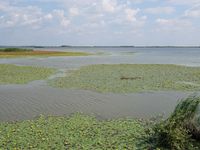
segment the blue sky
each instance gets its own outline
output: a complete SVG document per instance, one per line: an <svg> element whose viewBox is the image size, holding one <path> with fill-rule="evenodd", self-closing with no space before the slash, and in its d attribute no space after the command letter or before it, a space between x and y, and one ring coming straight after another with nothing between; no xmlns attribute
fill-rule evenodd
<svg viewBox="0 0 200 150"><path fill-rule="evenodd" d="M0 0L0 45L145 45L200 45L200 0Z"/></svg>

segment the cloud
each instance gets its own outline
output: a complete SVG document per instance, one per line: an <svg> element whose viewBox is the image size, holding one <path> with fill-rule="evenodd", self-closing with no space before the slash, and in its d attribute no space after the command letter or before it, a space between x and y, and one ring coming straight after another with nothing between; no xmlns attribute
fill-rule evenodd
<svg viewBox="0 0 200 150"><path fill-rule="evenodd" d="M170 2L171 4L175 4L178 5L176 4L181 5L190 5L199 4L200 2L200 0L168 0L168 2Z"/></svg>
<svg viewBox="0 0 200 150"><path fill-rule="evenodd" d="M174 7L154 7L152 8L148 8L143 11L150 14L160 15L158 14L171 14L175 12L175 11Z"/></svg>
<svg viewBox="0 0 200 150"><path fill-rule="evenodd" d="M159 18L156 20L156 24L159 26L156 28L156 31L164 31L171 32L171 31L175 32L179 31L184 32L184 30L188 30L193 29L193 25L192 24L189 20L181 19L167 19Z"/></svg>
<svg viewBox="0 0 200 150"><path fill-rule="evenodd" d="M57 21L61 26L66 27L70 24L70 20L64 15L64 10L53 10L50 12L45 13L47 12L42 11L42 9L36 6L25 6L21 7L12 5L9 3L1 2L0 5L0 10L2 13L2 15L0 17L0 27L5 27L9 28L14 27L19 27L23 26L33 28L39 28L43 25L47 23L49 23L49 26L53 21L57 20Z"/></svg>
<svg viewBox="0 0 200 150"><path fill-rule="evenodd" d="M74 7L69 9L70 16L78 16L79 14L79 9Z"/></svg>
<svg viewBox="0 0 200 150"><path fill-rule="evenodd" d="M64 10L54 10L53 13L53 15L55 18L56 19L59 21L61 26L66 27L70 24L70 20L66 18L68 17L65 17L65 13Z"/></svg>
<svg viewBox="0 0 200 150"><path fill-rule="evenodd" d="M115 11L117 4L118 3L114 0L103 0L102 2L102 6L103 10L107 12L111 12L111 13Z"/></svg>
<svg viewBox="0 0 200 150"><path fill-rule="evenodd" d="M137 20L136 16L137 14L140 10L141 9L133 9L127 8L126 10L125 8L126 18L127 20L131 22L133 22Z"/></svg>
<svg viewBox="0 0 200 150"><path fill-rule="evenodd" d="M185 17L198 18L200 18L200 4L199 4L197 5L196 5L190 9L186 10L184 14Z"/></svg>
<svg viewBox="0 0 200 150"><path fill-rule="evenodd" d="M0 0L0 35L8 34L7 31L14 31L17 33L28 34L30 37L38 34L37 38L41 34L50 35L46 37L55 37L54 40L61 41L69 40L69 43L73 37L75 42L82 41L87 37L89 42L91 37L93 41L100 40L105 41L106 37L110 37L110 41L114 41L117 37L121 40L126 43L126 39L130 38L137 34L141 37L146 37L146 40L153 38L150 32L153 31L153 34L156 30L160 37L164 32L181 34L192 30L196 37L199 37L198 33L200 13L200 0L168 0L164 1L158 0L76 0L28 0ZM120 39L120 36L125 38L124 39ZM105 38L95 38L97 37L103 37ZM142 38L141 43L144 42Z"/></svg>
<svg viewBox="0 0 200 150"><path fill-rule="evenodd" d="M1 15L0 23L1 27L5 27L22 26L30 26L35 27L39 26L42 22L42 21L51 19L50 15L48 14L43 14L43 13L40 8L38 8L33 6L21 7L17 7L13 6L8 3L1 3L0 5L0 9L2 13L3 11L3 15Z"/></svg>

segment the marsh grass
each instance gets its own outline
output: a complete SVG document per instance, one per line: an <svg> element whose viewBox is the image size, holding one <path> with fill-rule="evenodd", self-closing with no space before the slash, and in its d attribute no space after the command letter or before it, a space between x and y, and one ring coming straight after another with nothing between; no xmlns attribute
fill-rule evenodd
<svg viewBox="0 0 200 150"><path fill-rule="evenodd" d="M141 64L122 64L118 65L95 65L87 66L83 67L78 70L72 71L65 77L58 78L48 82L55 87L65 88L80 89L91 90L99 92L107 92L122 93L126 93L146 91L162 91L166 90L187 91L195 91L200 90L200 68L196 67L190 67L173 65Z"/></svg>
<svg viewBox="0 0 200 150"><path fill-rule="evenodd" d="M55 73L55 69L45 68L41 67L23 66L19 66L8 64L0 64L0 84L25 84L31 81L38 80L46 79L46 78L54 73Z"/></svg>
<svg viewBox="0 0 200 150"><path fill-rule="evenodd" d="M47 117L41 116L35 120L30 120L21 122L11 123L0 123L0 149L57 149L140 149L145 147L145 144L141 144L141 138L144 133L144 126L141 122L134 120L121 120L99 121L93 117L87 116L80 114L76 114L68 118L62 117Z"/></svg>
<svg viewBox="0 0 200 150"><path fill-rule="evenodd" d="M200 126L200 122L194 129L193 119L195 115L197 112L198 107L200 104L200 98L195 96L191 96L186 99L182 100L176 107L174 111L170 117L166 120L160 122L153 126L153 133L152 138L156 147L165 148L175 150L181 150L185 149L192 150L199 150L200 148L200 138L199 140L200 134L199 130L194 130L196 129Z"/></svg>
<svg viewBox="0 0 200 150"><path fill-rule="evenodd" d="M90 53L80 52L67 52L51 51L35 51L31 49L27 49L13 48L6 48L4 49L0 49L0 58L9 58L26 57L43 57L60 56L86 56L91 55Z"/></svg>

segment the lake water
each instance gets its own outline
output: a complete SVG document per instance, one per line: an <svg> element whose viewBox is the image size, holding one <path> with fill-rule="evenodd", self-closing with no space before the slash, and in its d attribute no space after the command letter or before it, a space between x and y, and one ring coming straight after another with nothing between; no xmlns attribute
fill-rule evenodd
<svg viewBox="0 0 200 150"><path fill-rule="evenodd" d="M136 63L141 64L173 64L193 66L200 66L200 48L124 48L118 47L120 48L46 48L41 50L46 50L67 51L79 51L97 53L103 53L102 55L98 55L79 57L63 57L59 57L39 58L31 58L9 59L0 59L0 63L5 63L21 65L43 66L48 67L53 67L63 69L67 69L76 68L84 65L97 64L134 64Z"/></svg>
<svg viewBox="0 0 200 150"><path fill-rule="evenodd" d="M137 118L149 118L161 114L165 114L166 117L172 112L178 100L192 94L192 92L176 92L172 91L164 92L134 93L130 94L114 94L110 93L106 94L98 93L90 91L61 89L49 87L45 81L35 81L25 85L0 85L0 121L22 120L34 118L40 114L53 115L69 115L73 113L80 112L97 116L99 118L104 119L124 117ZM172 64L192 66L200 66L200 48L124 48L121 47L117 48L79 48L46 48L41 50L73 51L91 52L96 54L91 56L73 57L60 57L38 58L24 58L0 59L0 64L8 64L25 65L38 66L53 67L63 71L78 68L85 65L98 64ZM58 76L64 74L60 73Z"/></svg>

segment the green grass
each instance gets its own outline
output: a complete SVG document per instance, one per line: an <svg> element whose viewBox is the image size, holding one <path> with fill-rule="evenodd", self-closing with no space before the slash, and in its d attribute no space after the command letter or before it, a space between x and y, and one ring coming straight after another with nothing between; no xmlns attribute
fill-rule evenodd
<svg viewBox="0 0 200 150"><path fill-rule="evenodd" d="M200 68L195 67L191 67L172 65L164 65L142 64L122 64L120 65L94 65L83 67L78 70L72 71L68 73L66 77L62 77L49 81L50 85L61 88L78 89L93 90L99 92L128 93L146 91L162 91L166 90L187 91L196 91L200 90Z"/></svg>
<svg viewBox="0 0 200 150"><path fill-rule="evenodd" d="M46 79L46 78L56 72L55 71L54 69L40 67L24 66L19 66L8 64L0 64L0 84L25 84L31 81L38 80Z"/></svg>
<svg viewBox="0 0 200 150"><path fill-rule="evenodd" d="M0 149L61 149L97 149L140 149L145 146L141 137L145 135L144 126L142 123L135 120L121 120L99 121L92 117L86 116L80 114L76 114L68 118L62 117L48 117L46 118L43 116L35 120L30 120L21 122L13 123L0 123Z"/></svg>
<svg viewBox="0 0 200 150"><path fill-rule="evenodd" d="M192 96L189 97L181 101L176 107L174 111L168 119L160 122L155 125L152 129L153 129L152 142L153 140L155 147L166 148L176 150L181 150L185 149L190 150L199 150L200 148L200 113L198 112L198 108L200 104L200 97Z"/></svg>

